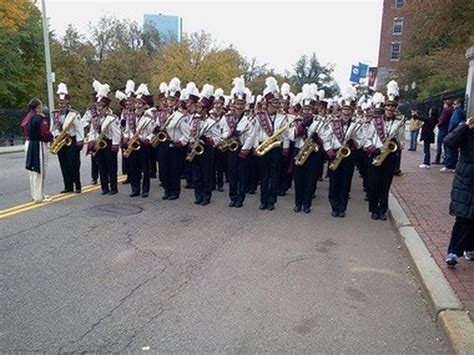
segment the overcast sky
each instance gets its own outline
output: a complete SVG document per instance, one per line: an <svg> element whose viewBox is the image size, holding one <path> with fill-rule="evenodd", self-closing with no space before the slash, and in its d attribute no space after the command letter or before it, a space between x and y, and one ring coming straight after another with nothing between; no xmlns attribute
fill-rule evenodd
<svg viewBox="0 0 474 355"><path fill-rule="evenodd" d="M278 72L292 69L293 65L301 55L315 53L322 64L331 63L335 64L335 79L341 85L348 84L351 66L361 61L375 67L377 62L383 0L283 1L204 1L188 0L184 1L118 0L46 0L47 12L52 29L59 35L63 35L68 24L73 24L81 33L86 34L89 22L95 23L103 15L113 15L119 18L129 18L143 25L143 14L161 14L182 16L184 32L194 32L203 30L210 33L220 47L224 47L232 44L243 55L249 58L256 57L259 63L267 63Z"/></svg>

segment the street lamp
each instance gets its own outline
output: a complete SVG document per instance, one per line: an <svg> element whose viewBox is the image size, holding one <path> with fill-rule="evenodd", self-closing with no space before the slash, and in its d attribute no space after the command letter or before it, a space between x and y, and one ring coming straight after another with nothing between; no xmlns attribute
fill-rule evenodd
<svg viewBox="0 0 474 355"><path fill-rule="evenodd" d="M51 67L51 60L49 40L48 19L47 20L45 0L42 0L42 17L43 35L45 54L46 76L47 83L48 97L48 102L50 117L52 117L51 113L54 111L53 81L55 81L54 74Z"/></svg>

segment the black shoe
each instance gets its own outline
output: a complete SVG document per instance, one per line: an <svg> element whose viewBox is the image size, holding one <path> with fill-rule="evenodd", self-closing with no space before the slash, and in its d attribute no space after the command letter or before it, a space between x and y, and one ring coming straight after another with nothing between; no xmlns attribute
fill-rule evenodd
<svg viewBox="0 0 474 355"><path fill-rule="evenodd" d="M132 197L135 197L140 195L140 192L138 191L134 192L133 192L128 196Z"/></svg>
<svg viewBox="0 0 474 355"><path fill-rule="evenodd" d="M103 190L101 193L101 195L106 195L110 193L110 191L108 190Z"/></svg>
<svg viewBox="0 0 474 355"><path fill-rule="evenodd" d="M338 215L338 217L343 218L345 217L345 212L339 212Z"/></svg>
<svg viewBox="0 0 474 355"><path fill-rule="evenodd" d="M271 204L267 206L267 210L272 211L275 209L274 204Z"/></svg>
<svg viewBox="0 0 474 355"><path fill-rule="evenodd" d="M301 211L302 210L302 206L300 205L296 205L293 210L293 211L297 213Z"/></svg>
<svg viewBox="0 0 474 355"><path fill-rule="evenodd" d="M123 181L122 184L130 184L130 180L128 179L127 179Z"/></svg>
<svg viewBox="0 0 474 355"><path fill-rule="evenodd" d="M143 192L145 193L142 193L141 197L144 198L148 197L149 195L149 193L147 192Z"/></svg>
<svg viewBox="0 0 474 355"><path fill-rule="evenodd" d="M210 202L210 200L203 200L201 204L203 206L205 206L209 204Z"/></svg>
<svg viewBox="0 0 474 355"><path fill-rule="evenodd" d="M248 193L252 195L254 195L256 192L256 190L252 190L254 189L250 190L249 191Z"/></svg>
<svg viewBox="0 0 474 355"><path fill-rule="evenodd" d="M92 185L96 185L98 183L97 179L92 179L91 182Z"/></svg>
<svg viewBox="0 0 474 355"><path fill-rule="evenodd" d="M72 188L71 190L67 189L65 189L60 192L60 193L64 194L65 193L72 193L73 192Z"/></svg>
<svg viewBox="0 0 474 355"><path fill-rule="evenodd" d="M260 210L265 210L267 207L267 205L265 204L261 204L259 207Z"/></svg>
<svg viewBox="0 0 474 355"><path fill-rule="evenodd" d="M168 200L169 198L169 194L165 193L162 197L162 200Z"/></svg>
<svg viewBox="0 0 474 355"><path fill-rule="evenodd" d="M157 175L155 174L153 174L149 176L151 177L149 178L153 179L157 178Z"/></svg>
<svg viewBox="0 0 474 355"><path fill-rule="evenodd" d="M239 201L238 200L235 204L236 209L237 208L241 208L243 205L243 203Z"/></svg>
<svg viewBox="0 0 474 355"><path fill-rule="evenodd" d="M387 217L385 213L381 213L380 215L379 213L379 219L383 221L387 220Z"/></svg>
<svg viewBox="0 0 474 355"><path fill-rule="evenodd" d="M374 220L378 220L379 218L379 217L378 213L374 212L371 213L371 218Z"/></svg>
<svg viewBox="0 0 474 355"><path fill-rule="evenodd" d="M311 212L311 208L309 207L304 207L303 210L303 212L307 214Z"/></svg>
<svg viewBox="0 0 474 355"><path fill-rule="evenodd" d="M76 189L78 188L75 189L77 190L73 191L78 194L81 193L81 188Z"/></svg>
<svg viewBox="0 0 474 355"><path fill-rule="evenodd" d="M442 164L438 161L435 161L430 164L434 165L440 165Z"/></svg>
<svg viewBox="0 0 474 355"><path fill-rule="evenodd" d="M369 201L369 200L368 196L365 196L364 199L364 201Z"/></svg>
<svg viewBox="0 0 474 355"><path fill-rule="evenodd" d="M278 196L286 196L286 192L284 191L280 191L279 193L278 191Z"/></svg>
<svg viewBox="0 0 474 355"><path fill-rule="evenodd" d="M186 189L192 189L195 187L191 184L187 184L183 187Z"/></svg>
<svg viewBox="0 0 474 355"><path fill-rule="evenodd" d="M231 207L235 207L236 203L235 201L231 201L228 206Z"/></svg>
<svg viewBox="0 0 474 355"><path fill-rule="evenodd" d="M217 189L218 192L223 192L224 190L222 186L219 186Z"/></svg>
<svg viewBox="0 0 474 355"><path fill-rule="evenodd" d="M199 199L196 199L194 202L194 204L198 205L202 204L203 201Z"/></svg>
<svg viewBox="0 0 474 355"><path fill-rule="evenodd" d="M334 217L338 217L339 213L338 212L333 210L331 213L331 216Z"/></svg>
<svg viewBox="0 0 474 355"><path fill-rule="evenodd" d="M169 196L168 200L174 200L178 199L178 196L174 195L170 195L172 196Z"/></svg>
<svg viewBox="0 0 474 355"><path fill-rule="evenodd" d="M114 195L118 193L118 190L111 190L109 193L109 195Z"/></svg>

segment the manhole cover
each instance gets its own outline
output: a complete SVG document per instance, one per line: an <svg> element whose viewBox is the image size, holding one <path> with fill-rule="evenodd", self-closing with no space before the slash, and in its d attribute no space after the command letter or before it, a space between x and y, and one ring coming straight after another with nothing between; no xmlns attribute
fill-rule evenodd
<svg viewBox="0 0 474 355"><path fill-rule="evenodd" d="M108 216L112 217L113 216L123 216L134 215L142 212L143 208L134 205L120 204L103 204L105 205L100 205L89 208L88 211L92 214L96 216L102 216L100 217Z"/></svg>

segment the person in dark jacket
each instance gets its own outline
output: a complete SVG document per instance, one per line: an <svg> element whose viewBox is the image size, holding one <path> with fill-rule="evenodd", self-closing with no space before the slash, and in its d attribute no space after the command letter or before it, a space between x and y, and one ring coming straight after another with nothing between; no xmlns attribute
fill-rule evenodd
<svg viewBox="0 0 474 355"><path fill-rule="evenodd" d="M421 130L421 135L420 139L423 143L424 158L423 163L418 167L423 168L431 168L431 144L435 142L434 129L438 121L439 111L436 107L432 107L429 111L427 119L418 114L418 119L424 123Z"/></svg>
<svg viewBox="0 0 474 355"><path fill-rule="evenodd" d="M451 118L453 111L452 107L453 101L448 99L444 101L443 105L443 109L438 119L438 127L437 142L436 140L437 146L437 150L435 159L433 163L435 165L441 165L441 159L443 151L443 141L447 134L448 134L448 130L449 122Z"/></svg>
<svg viewBox="0 0 474 355"><path fill-rule="evenodd" d="M460 158L456 168L451 195L451 201L449 209L450 214L456 217L455 223L453 227L447 255L446 262L451 267L457 264L457 258L464 253L465 258L469 260L474 260L474 115L466 122L461 122L454 131L445 138L444 143L449 149L457 150L460 149Z"/></svg>
<svg viewBox="0 0 474 355"><path fill-rule="evenodd" d="M454 102L454 110L448 125L448 134L455 130L458 125L466 120L466 114L463 108L464 104L463 99L456 99ZM454 172L457 163L458 157L458 153L459 155L458 149L451 149L445 145L445 167L439 170L442 172Z"/></svg>

